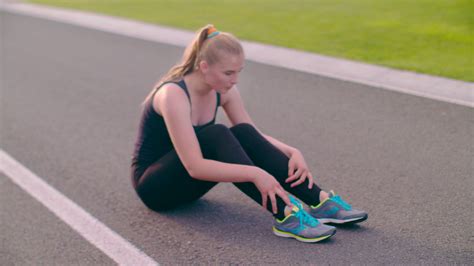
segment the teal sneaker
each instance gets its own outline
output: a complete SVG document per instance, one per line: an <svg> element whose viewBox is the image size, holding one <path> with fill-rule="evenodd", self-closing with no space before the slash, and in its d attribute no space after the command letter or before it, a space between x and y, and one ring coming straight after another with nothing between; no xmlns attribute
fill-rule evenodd
<svg viewBox="0 0 474 266"><path fill-rule="evenodd" d="M274 234L278 236L290 238L294 238L297 240L304 242L318 242L329 238L336 233L336 227L325 225L319 222L305 211L301 203L292 196L290 194L289 196L293 206L291 213L282 220L275 219L273 229Z"/></svg>
<svg viewBox="0 0 474 266"><path fill-rule="evenodd" d="M317 219L322 223L346 224L353 223L358 223L363 221L368 218L368 214L363 211L353 209L352 206L347 203L338 195L336 195L332 189L329 193L329 197L316 206L310 206L309 212L311 216Z"/></svg>

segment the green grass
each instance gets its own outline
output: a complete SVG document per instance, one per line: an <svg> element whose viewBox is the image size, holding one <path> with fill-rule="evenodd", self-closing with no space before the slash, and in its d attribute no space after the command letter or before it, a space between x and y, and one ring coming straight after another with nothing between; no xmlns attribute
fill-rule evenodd
<svg viewBox="0 0 474 266"><path fill-rule="evenodd" d="M88 0L31 0L30 2L90 11L193 30L194 31L206 24L211 23L221 30L231 32L243 40L249 40L314 52L322 54L424 73L474 82L473 49L474 1L468 0L314 0L310 1L286 0L204 0L200 1L186 0Z"/></svg>

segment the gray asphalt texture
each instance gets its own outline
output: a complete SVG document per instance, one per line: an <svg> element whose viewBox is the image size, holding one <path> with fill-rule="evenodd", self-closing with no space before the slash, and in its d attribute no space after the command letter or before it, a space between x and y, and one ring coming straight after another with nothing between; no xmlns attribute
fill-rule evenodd
<svg viewBox="0 0 474 266"><path fill-rule="evenodd" d="M158 78L180 59L183 49L40 19L0 12L1 60L1 148L109 227L162 264L204 263L275 264L454 264L471 264L474 260L473 185L473 109L423 98L246 61L239 85L246 106L258 127L264 132L302 151L320 186L325 190L333 189L352 205L369 212L369 219L360 225L339 227L336 235L325 243L308 244L275 236L271 230L272 216L230 184L220 184L197 202L172 211L157 213L145 208L131 187L129 166L140 115L140 104ZM113 262L5 177L1 175L1 224L2 246L0 263L4 265L38 263L109 264ZM229 125L221 109L217 121Z"/></svg>

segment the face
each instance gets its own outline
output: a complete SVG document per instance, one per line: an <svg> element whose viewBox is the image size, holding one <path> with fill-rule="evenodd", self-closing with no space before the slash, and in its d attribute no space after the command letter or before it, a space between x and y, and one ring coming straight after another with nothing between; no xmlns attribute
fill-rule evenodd
<svg viewBox="0 0 474 266"><path fill-rule="evenodd" d="M238 81L238 77L243 68L244 60L243 55L229 55L225 56L221 56L221 60L213 65L209 65L204 61L201 62L201 69L203 74L206 81L211 87L213 89L220 93L225 93L229 91Z"/></svg>

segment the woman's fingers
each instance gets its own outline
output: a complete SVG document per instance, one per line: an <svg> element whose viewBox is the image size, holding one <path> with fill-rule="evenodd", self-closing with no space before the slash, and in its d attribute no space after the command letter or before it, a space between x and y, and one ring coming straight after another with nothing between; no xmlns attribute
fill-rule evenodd
<svg viewBox="0 0 474 266"><path fill-rule="evenodd" d="M278 191L277 189L277 195L284 201L287 206L292 207L293 205L290 200L288 194L283 189L279 189Z"/></svg>
<svg viewBox="0 0 474 266"><path fill-rule="evenodd" d="M312 188L314 183L314 179L311 172L310 171L308 175L309 183L308 188L310 189Z"/></svg>
<svg viewBox="0 0 474 266"><path fill-rule="evenodd" d="M286 183L288 183L292 181L297 179L300 175L302 172L301 168L300 170L299 168L294 174L285 180Z"/></svg>
<svg viewBox="0 0 474 266"><path fill-rule="evenodd" d="M278 210L277 207L276 198L274 193L270 193L269 195L271 200L273 212L275 214L277 214Z"/></svg>
<svg viewBox="0 0 474 266"><path fill-rule="evenodd" d="M294 168L293 164L291 164L289 165L288 176L291 176L294 172Z"/></svg>
<svg viewBox="0 0 474 266"><path fill-rule="evenodd" d="M302 183L306 180L307 173L306 172L302 174L298 181L295 182L291 184L291 187L294 187Z"/></svg>
<svg viewBox="0 0 474 266"><path fill-rule="evenodd" d="M266 210L267 208L267 199L268 197L266 193L262 193L262 205Z"/></svg>

